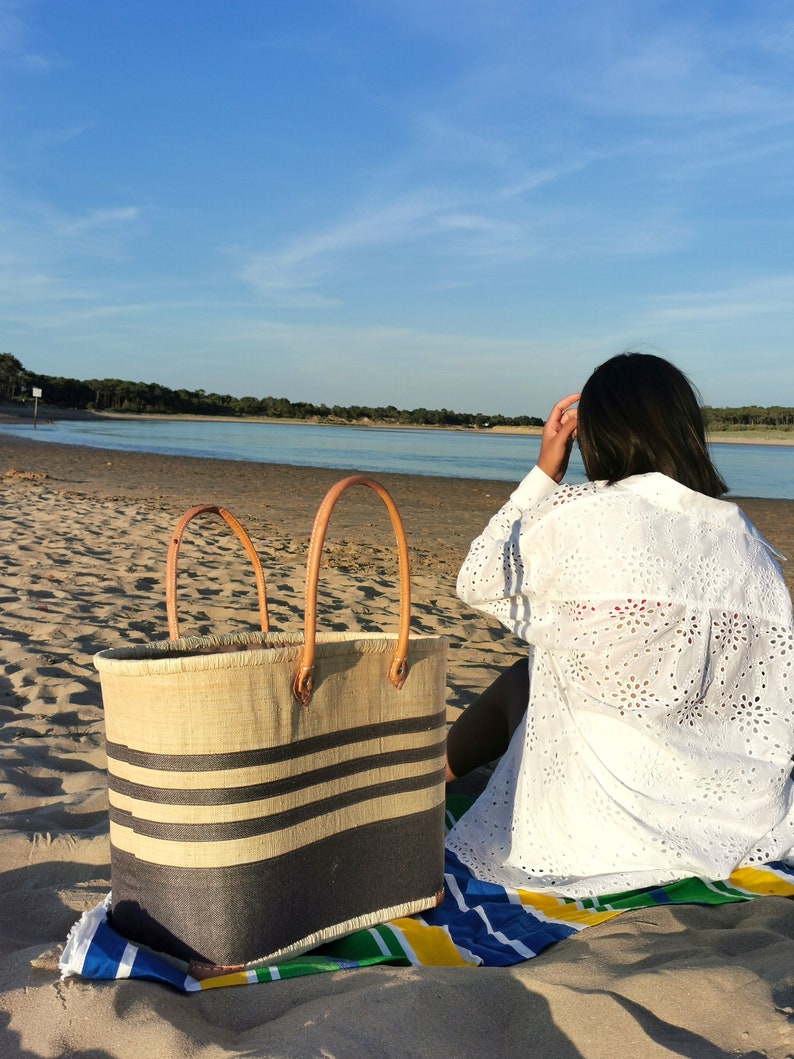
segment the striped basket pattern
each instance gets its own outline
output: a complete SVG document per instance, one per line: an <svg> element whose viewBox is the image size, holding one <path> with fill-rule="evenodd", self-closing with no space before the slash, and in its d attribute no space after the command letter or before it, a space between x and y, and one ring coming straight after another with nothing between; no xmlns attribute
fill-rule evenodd
<svg viewBox="0 0 794 1059"><path fill-rule="evenodd" d="M109 787L113 926L122 936L174 957L217 965L257 965L296 954L363 927L432 907L443 890L446 640L442 637L404 637L404 597L398 637L377 633L252 633L176 639L105 651L95 657L105 708Z"/></svg>

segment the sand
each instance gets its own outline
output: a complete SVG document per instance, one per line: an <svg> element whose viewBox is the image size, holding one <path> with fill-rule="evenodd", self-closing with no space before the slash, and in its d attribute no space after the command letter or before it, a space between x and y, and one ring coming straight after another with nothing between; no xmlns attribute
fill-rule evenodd
<svg viewBox="0 0 794 1059"><path fill-rule="evenodd" d="M58 979L57 960L71 924L110 889L101 697L91 657L99 649L166 636L163 575L167 540L180 513L197 502L220 503L244 523L264 559L274 629L301 627L304 549L317 506L329 485L348 472L152 456L54 445L0 434L0 491L3 507L0 573L0 685L2 828L0 835L0 1056L55 1057L318 1057L506 1056L520 1053L545 1057L766 1056L775 1059L794 1056L794 902L776 897L718 908L659 908L628 913L558 944L535 959L509 969L375 968L185 996L142 982L97 983ZM467 704L501 666L523 650L517 641L455 599L454 577L469 543L509 492L510 484L379 475L396 500L406 525L413 569L414 628L443 634L451 640L448 698L450 716ZM396 610L395 563L388 521L376 498L363 490L345 495L331 522L322 583L319 622L329 628L393 629ZM249 627L256 621L253 579L247 560L218 519L187 530L179 586L181 630L192 635ZM794 557L794 501L750 501L741 504L774 546Z"/></svg>

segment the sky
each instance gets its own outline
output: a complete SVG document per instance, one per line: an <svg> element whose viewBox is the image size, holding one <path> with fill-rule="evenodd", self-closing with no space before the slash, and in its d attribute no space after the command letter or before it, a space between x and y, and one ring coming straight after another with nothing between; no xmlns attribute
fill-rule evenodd
<svg viewBox="0 0 794 1059"><path fill-rule="evenodd" d="M119 378L193 390L324 403L545 416L556 399L579 389L595 365L627 348L659 354L679 364L711 406L794 405L794 6L783 0L261 0L0 0L0 348L40 374L85 379Z"/></svg>

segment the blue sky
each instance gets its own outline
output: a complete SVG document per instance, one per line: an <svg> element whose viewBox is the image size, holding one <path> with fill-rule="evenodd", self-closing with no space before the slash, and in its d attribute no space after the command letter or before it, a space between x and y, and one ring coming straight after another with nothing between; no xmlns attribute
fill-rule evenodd
<svg viewBox="0 0 794 1059"><path fill-rule="evenodd" d="M794 10L789 0L660 3L628 0L15 0L0 0L0 347L34 371L83 379L115 377L216 392L337 403L544 415L555 399L578 388L596 363L628 347L663 354L687 370L710 405L794 404Z"/></svg>

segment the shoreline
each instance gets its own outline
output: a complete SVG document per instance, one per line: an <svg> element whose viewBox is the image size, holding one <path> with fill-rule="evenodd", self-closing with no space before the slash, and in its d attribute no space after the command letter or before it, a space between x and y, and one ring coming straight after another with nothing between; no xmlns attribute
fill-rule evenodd
<svg viewBox="0 0 794 1059"><path fill-rule="evenodd" d="M66 410L40 404L38 418L41 422L109 420L128 420L194 422L257 423L312 426L347 427L365 430L450 431L479 434L495 434L540 437L543 427L525 426L466 427L466 426L397 423L365 420L355 421L283 418L259 416L218 416L183 414L179 413L171 415L146 413L96 412L82 410ZM756 432L752 430L720 431L707 434L707 444L731 444L773 446L794 446L794 432L761 428ZM3 423L20 425L33 420L33 410L11 411L8 405L0 404L0 431Z"/></svg>
<svg viewBox="0 0 794 1059"><path fill-rule="evenodd" d="M242 519L253 519L271 532L282 527L302 527L307 533L323 495L338 479L361 472L354 468L321 468L200 456L176 456L39 441L33 437L3 433L0 424L0 482L9 477L30 475L71 496L87 496L104 500L122 498L164 506L177 517L187 508L200 503L217 503ZM374 476L393 496L402 515L415 563L420 569L437 569L454 580L469 546L513 490L515 482L485 479L457 478L378 471ZM729 494L725 501L737 504L778 552L792 561L782 567L790 590L794 592L794 499L747 497ZM370 527L378 525L379 510L354 489L333 517L350 534L362 519Z"/></svg>
<svg viewBox="0 0 794 1059"><path fill-rule="evenodd" d="M488 488L489 494L507 497L514 487L518 479L463 478L406 471L362 471L356 468L315 467L311 465L261 462L230 457L195 454L181 458L204 461L213 461L231 466L247 464L260 468L279 467L326 475L359 474L363 473L369 476L427 480L434 482L440 481L477 483ZM0 414L0 444L18 444L28 443L46 450L58 446L81 449L112 455L117 459L124 453L141 455L151 460L167 455L129 449L85 445L75 442L42 440L33 429L29 432L4 431L5 420ZM742 505L748 500L753 501L777 500L794 502L794 497L761 497L730 490L723 499ZM774 447L777 441L762 442L747 442ZM168 421L167 417L153 416L148 418L155 421ZM223 422L242 422L238 419L228 418ZM182 421L192 421L197 417L182 417ZM462 431L464 433L477 433L477 431ZM408 428L417 431L425 428ZM794 549L790 554L794 557ZM432 430L439 428L426 428Z"/></svg>
<svg viewBox="0 0 794 1059"><path fill-rule="evenodd" d="M269 533L289 533L302 545L306 543L318 505L329 488L345 476L362 473L354 468L319 468L198 456L176 456L39 441L32 437L4 434L0 425L0 482L29 479L52 487L67 498L84 497L106 501L129 500L164 509L176 520L184 510L202 502L225 507L248 526L249 522ZM471 541L508 497L515 484L483 479L459 479L385 472L373 476L391 493L401 513L412 552L412 567L442 570L454 579ZM376 531L390 540L391 532L378 504L361 490L352 490L334 512L332 525L351 535L363 525L368 540Z"/></svg>

